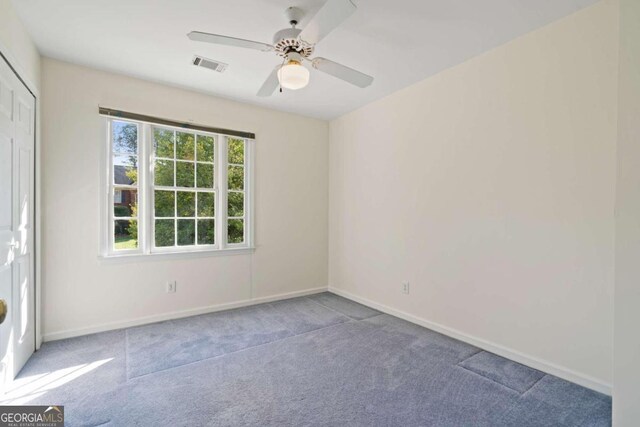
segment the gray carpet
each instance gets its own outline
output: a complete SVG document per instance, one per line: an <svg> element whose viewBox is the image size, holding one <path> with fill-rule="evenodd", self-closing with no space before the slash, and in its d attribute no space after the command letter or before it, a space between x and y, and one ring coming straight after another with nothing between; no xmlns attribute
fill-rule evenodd
<svg viewBox="0 0 640 427"><path fill-rule="evenodd" d="M21 372L14 389L1 403L64 404L68 426L202 426L302 426L607 426L611 424L611 398L508 360L464 343L328 293L48 343L36 353Z"/></svg>

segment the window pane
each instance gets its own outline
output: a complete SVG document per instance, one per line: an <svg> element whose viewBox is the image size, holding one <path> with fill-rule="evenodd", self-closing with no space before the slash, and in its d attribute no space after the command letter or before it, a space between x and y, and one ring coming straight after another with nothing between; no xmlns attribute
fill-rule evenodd
<svg viewBox="0 0 640 427"><path fill-rule="evenodd" d="M228 140L228 163L239 164L244 164L244 140L240 139L230 138Z"/></svg>
<svg viewBox="0 0 640 427"><path fill-rule="evenodd" d="M200 188L213 188L214 180L214 165L205 163L197 163L196 169L197 173L197 186Z"/></svg>
<svg viewBox="0 0 640 427"><path fill-rule="evenodd" d="M168 160L155 160L155 185L162 186L174 186L174 161Z"/></svg>
<svg viewBox="0 0 640 427"><path fill-rule="evenodd" d="M155 209L154 216L159 217L171 217L175 216L175 196L173 191L162 191L156 190L154 193L155 203Z"/></svg>
<svg viewBox="0 0 640 427"><path fill-rule="evenodd" d="M177 191L177 212L179 217L195 217L195 192L189 192Z"/></svg>
<svg viewBox="0 0 640 427"><path fill-rule="evenodd" d="M193 134L181 132L176 132L177 139L176 154L176 159L189 160L194 160L194 145L195 135Z"/></svg>
<svg viewBox="0 0 640 427"><path fill-rule="evenodd" d="M114 184L119 185L136 185L138 181L137 156L131 155L115 154L113 159L114 163L114 168L113 172Z"/></svg>
<svg viewBox="0 0 640 427"><path fill-rule="evenodd" d="M176 186L181 187L194 187L195 175L194 167L194 163L186 162L177 162L176 169Z"/></svg>
<svg viewBox="0 0 640 427"><path fill-rule="evenodd" d="M129 154L137 154L137 135L138 133L136 124L117 121L113 121L112 124L113 146L113 152Z"/></svg>
<svg viewBox="0 0 640 427"><path fill-rule="evenodd" d="M197 135L197 160L199 161L214 162L214 139L213 137Z"/></svg>
<svg viewBox="0 0 640 427"><path fill-rule="evenodd" d="M198 210L198 217L215 217L214 203L215 205L215 193L197 192Z"/></svg>
<svg viewBox="0 0 640 427"><path fill-rule="evenodd" d="M154 142L155 156L159 157L169 158L174 159L174 131L169 130L154 128Z"/></svg>
<svg viewBox="0 0 640 427"><path fill-rule="evenodd" d="M195 245L195 220L191 219L178 219L178 245Z"/></svg>
<svg viewBox="0 0 640 427"><path fill-rule="evenodd" d="M198 220L198 239L197 243L200 245L215 244L215 220L211 219Z"/></svg>
<svg viewBox="0 0 640 427"><path fill-rule="evenodd" d="M228 243L243 243L244 239L244 225L242 219L229 219L228 222Z"/></svg>
<svg viewBox="0 0 640 427"><path fill-rule="evenodd" d="M157 247L174 246L175 238L174 220L172 219L170 220L163 219L155 221L155 246Z"/></svg>
<svg viewBox="0 0 640 427"><path fill-rule="evenodd" d="M114 199L113 203L114 215L116 217L137 217L137 190L126 188L116 188L114 191Z"/></svg>
<svg viewBox="0 0 640 427"><path fill-rule="evenodd" d="M137 220L116 220L114 223L114 250L138 249L137 234Z"/></svg>
<svg viewBox="0 0 640 427"><path fill-rule="evenodd" d="M244 215L244 193L240 192L228 192L228 217L240 217Z"/></svg>
<svg viewBox="0 0 640 427"><path fill-rule="evenodd" d="M233 190L244 190L244 168L235 166L228 166L228 189Z"/></svg>

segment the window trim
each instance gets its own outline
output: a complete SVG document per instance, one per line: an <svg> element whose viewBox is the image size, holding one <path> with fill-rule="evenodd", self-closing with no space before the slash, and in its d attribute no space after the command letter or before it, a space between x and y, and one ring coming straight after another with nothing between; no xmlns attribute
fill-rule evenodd
<svg viewBox="0 0 640 427"><path fill-rule="evenodd" d="M255 139L198 130L158 123L133 120L119 117L104 117L106 135L102 161L102 171L101 220L100 259L125 259L136 260L166 258L183 258L192 256L231 255L254 252L254 185ZM153 208L154 198L154 171L152 167L154 159L153 144L153 127L189 133L211 136L215 137L214 186L211 190L215 192L215 211L216 241L214 245L200 245L180 246L176 245L169 247L155 247L153 242L155 219ZM115 218L113 206L115 184L113 182L113 142L112 127L114 121L134 123L138 126L138 224L139 236L137 249L127 249L115 250L113 242ZM227 155L228 139L240 139L245 141L244 160L244 243L227 243ZM195 186L192 191L198 191Z"/></svg>

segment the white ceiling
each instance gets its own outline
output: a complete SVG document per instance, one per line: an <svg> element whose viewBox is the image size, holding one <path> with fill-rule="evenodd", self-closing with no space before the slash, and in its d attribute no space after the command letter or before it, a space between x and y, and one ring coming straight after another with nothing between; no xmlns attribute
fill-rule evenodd
<svg viewBox="0 0 640 427"><path fill-rule="evenodd" d="M279 61L275 54L190 41L185 35L192 30L215 33L271 43L274 32L287 26L284 9L289 6L298 6L307 12L300 29L325 0L13 0L13 4L43 55L100 69L108 70L281 110L324 119L334 118L393 92L596 2L591 0L354 0L359 10L317 46L314 56L323 56L374 76L374 84L363 90L312 69L310 85L300 91L277 93L269 98L258 98L255 94L269 73ZM227 71L221 74L191 65L193 54L229 63Z"/></svg>

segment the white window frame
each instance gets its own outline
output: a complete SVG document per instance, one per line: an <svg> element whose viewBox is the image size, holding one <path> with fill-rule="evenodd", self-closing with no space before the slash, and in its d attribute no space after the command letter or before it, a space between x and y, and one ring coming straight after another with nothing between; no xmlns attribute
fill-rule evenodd
<svg viewBox="0 0 640 427"><path fill-rule="evenodd" d="M255 140L216 133L126 119L106 117L106 139L103 162L105 166L101 216L101 238L100 259L128 259L241 254L254 251L254 176ZM153 128L158 128L214 137L214 188L209 189L215 193L215 245L203 245L177 246L177 238L172 247L154 247L155 224L154 207L154 172ZM119 218L114 215L114 193L116 187L127 187L114 184L112 125L114 121L132 123L138 125L138 248L115 250L114 243L114 223ZM245 141L244 159L244 243L227 243L227 172L228 166L227 159L228 139L240 139ZM188 188L175 187L179 191L198 191L196 187Z"/></svg>

